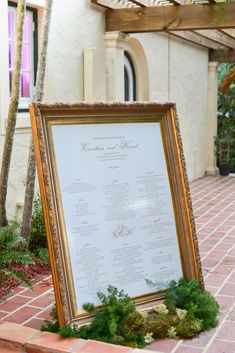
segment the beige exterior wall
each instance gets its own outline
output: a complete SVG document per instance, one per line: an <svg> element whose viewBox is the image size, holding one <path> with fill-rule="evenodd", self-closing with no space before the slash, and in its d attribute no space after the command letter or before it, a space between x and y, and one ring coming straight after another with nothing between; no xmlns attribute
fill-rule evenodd
<svg viewBox="0 0 235 353"><path fill-rule="evenodd" d="M137 36L140 40L144 48L149 64L150 88L150 100L157 101L171 101L176 102L177 109L183 143L184 151L189 179L192 180L204 175L206 169L207 113L207 87L208 65L208 50L180 39L164 34L143 34Z"/></svg>
<svg viewBox="0 0 235 353"><path fill-rule="evenodd" d="M73 1L71 7L71 1L61 0L55 0L53 6L47 65L45 101L107 100L123 99L123 53L124 49L128 50L133 56L137 71L138 81L138 100L167 101L176 101L189 179L192 180L203 175L207 168L206 156L208 123L207 116L208 50L165 34L158 34L150 33L126 36L113 35L113 39L104 34L104 12L88 0ZM7 205L9 215L12 219L20 210L17 206L22 204L24 197L24 184L26 169L30 128L28 113L19 114L15 139ZM2 150L6 112L9 99L8 88L7 57L6 1L0 0L0 39L1 45L0 68L0 121L1 125L0 148ZM43 0L31 0L29 5L39 7L39 20L41 20Z"/></svg>

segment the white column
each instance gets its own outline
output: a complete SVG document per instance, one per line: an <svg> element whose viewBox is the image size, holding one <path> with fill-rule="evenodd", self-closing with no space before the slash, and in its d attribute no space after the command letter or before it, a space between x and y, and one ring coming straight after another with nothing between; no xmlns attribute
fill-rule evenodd
<svg viewBox="0 0 235 353"><path fill-rule="evenodd" d="M105 34L106 58L106 76L107 98L108 101L124 101L124 52L126 35L120 32L106 32Z"/></svg>
<svg viewBox="0 0 235 353"><path fill-rule="evenodd" d="M217 113L218 91L217 74L217 70L218 62L209 62L208 71L208 104L207 115L208 119L207 122L208 126L207 133L207 162L206 175L215 175L217 171L216 164L216 160L214 144L214 138L217 134Z"/></svg>
<svg viewBox="0 0 235 353"><path fill-rule="evenodd" d="M97 48L85 48L84 51L84 101L106 101L106 85L105 50Z"/></svg>

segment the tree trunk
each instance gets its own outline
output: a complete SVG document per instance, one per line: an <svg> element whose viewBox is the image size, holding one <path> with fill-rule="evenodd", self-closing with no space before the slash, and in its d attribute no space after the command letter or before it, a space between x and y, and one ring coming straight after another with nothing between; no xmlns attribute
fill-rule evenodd
<svg viewBox="0 0 235 353"><path fill-rule="evenodd" d="M0 179L0 227L7 224L6 205L7 190L10 167L14 136L17 114L19 102L20 84L20 76L22 56L22 51L23 29L25 10L26 0L19 0L18 3L17 9L16 32L15 36L14 57L14 63L12 83L12 89L8 112L5 138L3 150L1 170Z"/></svg>
<svg viewBox="0 0 235 353"><path fill-rule="evenodd" d="M26 184L24 206L21 233L25 240L28 245L29 237L32 212L35 183L36 166L32 136L31 137L28 161L28 166L26 180ZM46 59L48 43L49 31L50 26L51 12L53 0L46 0L45 5L41 38L39 56L37 74L36 85L34 99L36 101L41 101L43 96L45 76L46 63Z"/></svg>
<svg viewBox="0 0 235 353"><path fill-rule="evenodd" d="M231 85L235 80L235 67L231 67L228 72L225 76L219 87L219 92L225 93L229 94L231 89Z"/></svg>

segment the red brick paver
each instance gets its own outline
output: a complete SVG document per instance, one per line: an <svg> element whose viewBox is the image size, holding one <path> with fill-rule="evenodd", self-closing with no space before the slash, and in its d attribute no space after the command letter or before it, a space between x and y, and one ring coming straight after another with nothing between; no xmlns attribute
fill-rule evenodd
<svg viewBox="0 0 235 353"><path fill-rule="evenodd" d="M38 329L40 326L38 325L37 318L43 325L43 319L49 319L51 310L54 303L54 293L53 286L51 280L51 276L46 275L34 286L33 291L28 289L27 287L21 286L17 287L17 289L13 291L13 295L9 297L4 301L0 302L0 319L4 321L17 323ZM31 322L31 325L28 323Z"/></svg>
<svg viewBox="0 0 235 353"><path fill-rule="evenodd" d="M218 327L212 330L203 333L198 337L191 340L159 340L150 345L146 349L161 353L235 353L235 177L211 177L207 176L191 183L190 186L192 197L201 257L206 288L214 294L221 306L221 313ZM35 286L34 293L22 286L17 288L11 297L4 302L0 303L0 320L5 321L9 321L15 317L22 325L37 328L45 318L49 318L49 314L52 307L54 299L53 288L50 276L45 277ZM90 341L78 346L76 352L93 353L92 349L93 343ZM116 352L112 345L106 352ZM102 353L104 353L104 346L101 346ZM127 349L123 347L123 353ZM143 350L135 350L138 353Z"/></svg>
<svg viewBox="0 0 235 353"><path fill-rule="evenodd" d="M221 313L218 327L212 330L203 333L198 337L191 340L160 340L155 342L147 348L150 350L156 350L162 353L235 353L235 177L209 177L209 176L197 180L191 183L190 186L200 251L206 289L213 293L221 306Z"/></svg>

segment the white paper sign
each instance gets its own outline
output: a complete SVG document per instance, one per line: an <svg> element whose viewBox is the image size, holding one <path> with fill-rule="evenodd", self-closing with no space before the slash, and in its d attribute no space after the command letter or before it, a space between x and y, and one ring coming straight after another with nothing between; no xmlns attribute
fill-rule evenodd
<svg viewBox="0 0 235 353"><path fill-rule="evenodd" d="M52 130L58 175L71 264L77 305L81 309L83 304L89 302L99 304L96 292L105 291L110 284L122 289L132 297L143 295L167 288L172 279L178 280L182 275L182 269L178 244L173 206L160 128L160 123L141 123L53 125Z"/></svg>

